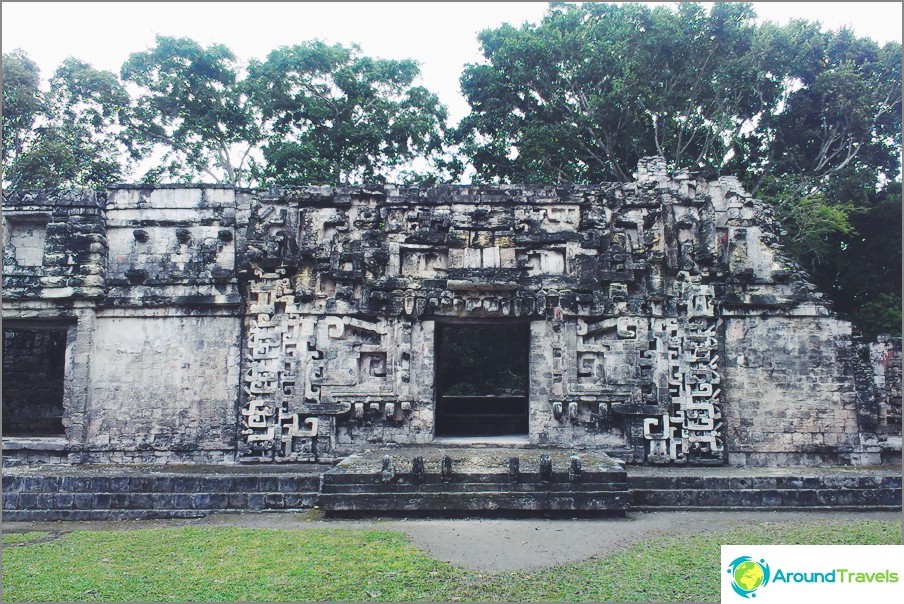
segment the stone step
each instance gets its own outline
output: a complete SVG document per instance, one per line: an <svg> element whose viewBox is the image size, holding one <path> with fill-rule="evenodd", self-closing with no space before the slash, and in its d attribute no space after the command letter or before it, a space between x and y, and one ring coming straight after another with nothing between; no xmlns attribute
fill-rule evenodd
<svg viewBox="0 0 904 604"><path fill-rule="evenodd" d="M375 449L350 456L323 475L319 505L328 515L355 513L506 512L549 511L624 512L631 503L626 474L622 466L601 452L576 452L547 448L515 448L457 447L449 450L433 447L412 447L391 450Z"/></svg>
<svg viewBox="0 0 904 604"><path fill-rule="evenodd" d="M350 457L337 466L319 465L191 466L72 466L4 468L2 505L4 521L71 520L110 520L200 517L218 512L291 511L320 506L333 515L392 513L446 515L485 512L515 513L656 511L661 510L901 510L902 480L896 468L657 468L629 467L627 472L617 463L592 454L531 447L456 447L444 448L378 448ZM580 473L569 472L572 454L581 459ZM443 455L449 456L452 471L443 475ZM392 471L383 473L383 458L391 455ZM549 468L541 473L540 456L549 455ZM423 460L424 473L413 471L416 456ZM518 457L518 473L509 472L510 458Z"/></svg>
<svg viewBox="0 0 904 604"><path fill-rule="evenodd" d="M515 493L508 491L461 492L451 488L446 492L415 495L388 493L347 493L321 494L318 505L329 515L335 516L347 513L378 513L475 512L523 512L527 511L548 512L623 512L630 506L631 494L627 491L599 491L582 493L539 491L532 493Z"/></svg>
<svg viewBox="0 0 904 604"><path fill-rule="evenodd" d="M650 491L632 489L632 501L631 508L638 511L692 509L811 509L822 508L888 510L901 510L901 488L847 490L835 488L819 489L742 489L738 490L716 489L711 490L691 489L656 490Z"/></svg>
<svg viewBox="0 0 904 604"><path fill-rule="evenodd" d="M45 474L4 475L2 481L3 492L66 493L191 493L216 492L228 493L267 492L295 492L319 488L320 472L303 475L260 476L256 475L240 475L200 476L196 474L131 476L125 475L54 475L52 469L47 469Z"/></svg>
<svg viewBox="0 0 904 604"><path fill-rule="evenodd" d="M675 471L668 475L638 476L632 474L629 468L628 482L632 489L647 490L674 489L815 489L857 489L902 488L902 479L900 475L879 474L873 475L851 475L838 474L766 476L688 476ZM790 472L794 472L793 468L786 468ZM714 468L713 473L720 471Z"/></svg>
<svg viewBox="0 0 904 604"><path fill-rule="evenodd" d="M711 476L690 476L675 472L651 475L629 476L629 486L632 493L632 509L640 511L658 510L717 509L802 510L808 509L900 510L902 503L902 477L884 469L869 475L867 470L853 472L847 470L812 473L807 469L802 469L800 474L792 475L794 468L785 468L786 475L718 475L719 469ZM765 468L762 472L776 472Z"/></svg>
<svg viewBox="0 0 904 604"><path fill-rule="evenodd" d="M55 520L106 520L199 517L218 512L272 511L305 509L316 505L322 472L330 466L303 466L250 467L244 466L118 467L64 466L5 470L2 480L3 492L2 505L4 521Z"/></svg>

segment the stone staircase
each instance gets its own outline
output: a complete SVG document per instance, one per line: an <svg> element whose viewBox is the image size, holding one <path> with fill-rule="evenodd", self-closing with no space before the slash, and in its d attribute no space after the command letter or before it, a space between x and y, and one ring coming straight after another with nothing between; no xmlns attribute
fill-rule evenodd
<svg viewBox="0 0 904 604"><path fill-rule="evenodd" d="M814 510L826 509L847 510L902 510L902 480L900 468L882 466L875 468L841 467L821 468L630 468L629 473L629 485L632 495L631 510L642 511L667 510Z"/></svg>
<svg viewBox="0 0 904 604"><path fill-rule="evenodd" d="M324 473L318 505L330 516L390 513L414 514L539 513L606 513L623 514L630 504L627 475L623 467L602 452L571 452L559 449L530 447L470 447L376 449L352 455Z"/></svg>

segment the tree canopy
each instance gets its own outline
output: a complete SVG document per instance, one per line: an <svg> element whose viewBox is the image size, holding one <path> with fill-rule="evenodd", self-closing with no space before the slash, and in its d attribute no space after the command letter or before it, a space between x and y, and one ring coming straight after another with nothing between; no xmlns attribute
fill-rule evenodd
<svg viewBox="0 0 904 604"><path fill-rule="evenodd" d="M343 183L382 180L389 171L416 156L426 156L441 149L447 112L434 93L412 83L420 72L414 60L383 60L361 56L360 49L315 42L273 50L264 62L251 61L246 82L249 97L258 109L268 134L264 150L264 164L259 173L263 180L297 183Z"/></svg>
<svg viewBox="0 0 904 604"><path fill-rule="evenodd" d="M64 60L51 78L49 92L40 91L40 70L22 51L15 51L3 57L3 181L15 188L95 187L123 180L130 158L118 127L119 111L128 104L128 94L114 74L92 68L89 64L73 59Z"/></svg>
<svg viewBox="0 0 904 604"><path fill-rule="evenodd" d="M141 90L127 112L127 122L130 135L147 152L162 150L160 162L144 179L151 180L168 177L175 180L191 181L200 177L208 177L219 183L239 185L247 181L249 155L262 139L262 134L239 78L237 61L232 51L220 44L205 48L190 39L158 36L156 47L144 52L133 53L122 67L121 73L124 80L139 86Z"/></svg>
<svg viewBox="0 0 904 604"><path fill-rule="evenodd" d="M901 274L900 221L882 219L900 211L901 95L901 44L882 45L844 29L825 32L815 23L798 20L783 26L756 23L749 3L716 3L708 12L698 4L682 3L676 8L639 4L553 4L541 23L501 27L479 33L484 61L466 66L460 82L472 111L458 126L453 136L481 182L585 183L630 180L639 157L661 154L673 169L688 169L713 176L736 174L752 194L775 205L791 252L834 297L838 310L860 318L860 326L872 335L880 327L900 334ZM865 319L866 312L886 317L882 321Z"/></svg>

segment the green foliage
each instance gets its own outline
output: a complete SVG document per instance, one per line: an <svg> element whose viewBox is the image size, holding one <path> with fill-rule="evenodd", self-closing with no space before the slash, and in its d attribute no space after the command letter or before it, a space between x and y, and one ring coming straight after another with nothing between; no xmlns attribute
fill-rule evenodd
<svg viewBox="0 0 904 604"><path fill-rule="evenodd" d="M38 89L39 73L36 66L22 52L16 51L10 55L4 55L3 69L4 85L3 109L4 119L4 181L14 188L61 188L74 187L97 188L121 180L127 160L123 159L124 145L117 128L119 112L128 105L128 95L114 74L92 68L89 64L70 58L63 62L52 77L49 92L45 94ZM9 95L6 90L6 78L10 80Z"/></svg>
<svg viewBox="0 0 904 604"><path fill-rule="evenodd" d="M818 24L796 21L783 28L772 24L755 25L753 8L747 3L716 3L708 13L699 4L681 3L676 9L640 4L552 4L543 22L515 28L507 24L479 35L486 61L467 66L460 81L472 109L456 133L482 180L562 182L627 181L639 157L662 154L671 166L738 175L755 192L766 178L793 179L807 195L825 178L847 169L869 171L874 184L879 173L893 178L899 165L901 89L900 44L879 45L868 39L854 37L850 31L822 32Z"/></svg>
<svg viewBox="0 0 904 604"><path fill-rule="evenodd" d="M43 126L38 130L36 139L27 152L22 154L9 170L8 175L13 187L25 189L55 188L98 188L120 180L121 166L116 156L104 154L99 145L95 145L81 128L74 126L70 127L58 126Z"/></svg>
<svg viewBox="0 0 904 604"><path fill-rule="evenodd" d="M719 546L725 544L899 544L901 522L863 520L846 522L828 521L745 524L729 530L681 537L651 538L605 557L531 572L489 574L467 571L436 560L411 546L406 537L393 532L308 529L295 531L228 528L184 528L98 532L73 532L51 542L3 549L4 601L539 601L717 601L719 596Z"/></svg>
<svg viewBox="0 0 904 604"><path fill-rule="evenodd" d="M871 294L868 300L860 307L849 311L852 321L858 326L865 337L871 340L881 333L901 336L902 312L902 298L899 292L880 292Z"/></svg>
<svg viewBox="0 0 904 604"><path fill-rule="evenodd" d="M415 61L374 59L361 55L358 46L348 48L315 41L272 51L264 62L251 61L246 82L248 94L260 111L268 132L264 153L265 162L257 174L262 181L283 184L346 184L385 180L392 169L418 156L425 157L441 149L446 112L434 94L422 87L411 85L420 72Z"/></svg>
<svg viewBox="0 0 904 604"><path fill-rule="evenodd" d="M708 15L699 5L683 3L676 10L633 3L621 5L587 3L582 5L553 4L542 23L516 29L508 25L479 34L487 63L467 66L460 82L473 111L459 126L458 137L483 181L576 182L628 181L639 157L660 154L674 166L719 169L744 124L776 102L781 87L769 73L770 38L751 24L753 13L747 4L717 4Z"/></svg>
<svg viewBox="0 0 904 604"><path fill-rule="evenodd" d="M837 245L837 235L851 235L853 231L849 218L856 208L853 204L845 203L831 204L822 193L817 192L806 196L800 196L793 194L779 194L772 196L762 193L759 198L776 203L776 215L786 233L783 240L798 259L808 258L814 265L824 259L833 245Z"/></svg>
<svg viewBox="0 0 904 604"><path fill-rule="evenodd" d="M872 224L879 184L891 181L898 191L901 147L901 45L856 37L850 30L822 31L818 23L798 20L783 26L756 23L749 3L715 3L708 13L699 4L681 3L676 9L639 4L553 4L541 23L482 31L479 37L485 61L465 67L460 83L472 110L455 131L456 140L477 171L476 180L486 182L577 182L628 181L639 157L661 154L672 168L691 168L707 175L732 174L738 176L750 192L775 204L790 250L820 284L826 285L839 309L855 319L865 332L898 331L890 304L901 295L900 276L866 285L848 268L858 261L855 253L884 238L888 257L901 257L900 237L883 231L888 224ZM866 274L877 276L871 268L880 256L873 254L859 260Z"/></svg>
<svg viewBox="0 0 904 604"><path fill-rule="evenodd" d="M899 331L900 270L901 238L887 218L900 210L902 82L901 45L856 37L850 30L823 31L818 23L796 20L785 25L757 24L748 3L715 3L709 11L694 3L654 7L641 3L553 3L542 22L516 28L506 24L479 34L485 61L465 67L460 84L472 110L453 131L446 128L446 111L434 93L413 84L420 73L416 61L364 57L359 49L315 41L277 49L244 70L230 49L220 44L204 47L190 39L159 36L153 48L132 54L120 73L139 92L132 98L117 76L70 58L55 71L49 90L41 91L39 67L20 49L3 55L2 142L3 185L13 188L100 187L127 178L138 160L162 158L138 179L149 183L205 180L228 184L355 184L396 180L409 185L455 181L472 164L477 182L523 182L546 183L628 181L639 157L662 154L672 168L691 168L709 176L736 174L751 193L775 204L792 253L836 303L866 333Z"/></svg>
<svg viewBox="0 0 904 604"><path fill-rule="evenodd" d="M44 110L43 97L40 90L40 69L20 48L2 56L2 151L4 170L21 155L32 136L35 123Z"/></svg>
<svg viewBox="0 0 904 604"><path fill-rule="evenodd" d="M891 182L886 191L872 194L872 204L850 215L851 232L847 235L830 237L832 244L814 273L817 285L831 296L839 313L850 318L870 340L880 333L901 334L902 253L902 211L900 195L901 182Z"/></svg>
<svg viewBox="0 0 904 604"><path fill-rule="evenodd" d="M122 78L141 87L141 91L128 114L128 131L136 145L141 145L145 153L155 149L164 150L162 169L145 175L145 182L163 176L179 181L190 181L206 177L220 183L239 185L247 181L249 156L262 140L260 126L238 77L238 65L233 52L221 44L205 48L191 39L157 36L155 47L145 52L133 53L121 69Z"/></svg>

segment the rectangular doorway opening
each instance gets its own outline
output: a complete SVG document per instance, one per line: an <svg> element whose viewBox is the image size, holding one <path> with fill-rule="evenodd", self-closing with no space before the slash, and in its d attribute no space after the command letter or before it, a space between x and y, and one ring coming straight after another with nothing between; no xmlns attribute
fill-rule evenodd
<svg viewBox="0 0 904 604"><path fill-rule="evenodd" d="M37 328L3 327L2 405L2 436L7 437L41 437L64 436L63 411L67 328Z"/></svg>
<svg viewBox="0 0 904 604"><path fill-rule="evenodd" d="M436 437L528 435L529 323L495 324L448 324L438 323L436 331Z"/></svg>

